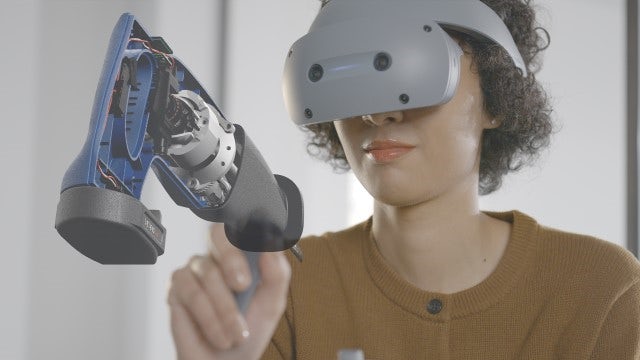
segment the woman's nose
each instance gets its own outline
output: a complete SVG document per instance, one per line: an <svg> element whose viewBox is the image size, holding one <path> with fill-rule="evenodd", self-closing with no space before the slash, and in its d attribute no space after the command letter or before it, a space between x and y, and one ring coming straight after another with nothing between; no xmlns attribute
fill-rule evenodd
<svg viewBox="0 0 640 360"><path fill-rule="evenodd" d="M363 115L362 120L367 124L373 126L380 126L392 122L398 122L403 120L403 111L394 111L392 112L387 112L369 115Z"/></svg>

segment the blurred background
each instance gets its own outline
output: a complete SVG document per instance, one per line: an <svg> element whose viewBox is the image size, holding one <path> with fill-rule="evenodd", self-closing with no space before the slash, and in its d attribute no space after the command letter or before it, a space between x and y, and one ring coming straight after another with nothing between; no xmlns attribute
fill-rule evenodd
<svg viewBox="0 0 640 360"><path fill-rule="evenodd" d="M231 121L243 125L274 172L288 176L301 188L305 204L305 235L340 229L365 219L371 213L371 200L351 174L334 174L330 166L309 158L304 147L305 135L288 119L282 99L281 79L284 60L290 44L305 33L320 5L318 0L155 0L3 0L0 12L0 118L2 122L0 209L1 248L0 255L0 360L99 360L116 359L159 360L175 358L168 320L166 289L172 271L185 264L191 255L206 251L207 224L171 201L152 174L146 180L142 199L149 209L161 209L167 233L166 253L152 266L104 266L87 259L68 245L53 228L62 175L85 141L94 94L110 34L121 12L133 12L151 35L162 35L177 55L209 91ZM538 76L550 92L555 109L554 118L562 128L536 166L509 177L500 191L481 200L486 210L522 210L547 226L593 235L623 246L636 245L635 187L627 180L635 170L635 154L628 152L627 78L637 77L637 71L627 69L627 3L622 0L566 0L560 1L538 0L539 20L551 33L551 45L545 53L545 64Z"/></svg>

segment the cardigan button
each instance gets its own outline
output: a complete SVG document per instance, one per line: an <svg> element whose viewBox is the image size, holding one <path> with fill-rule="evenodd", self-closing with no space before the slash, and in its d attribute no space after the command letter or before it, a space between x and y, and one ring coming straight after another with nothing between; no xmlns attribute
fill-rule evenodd
<svg viewBox="0 0 640 360"><path fill-rule="evenodd" d="M428 304L427 305L427 311L432 314L438 314L442 309L443 305L440 299L435 298L431 300L430 300Z"/></svg>

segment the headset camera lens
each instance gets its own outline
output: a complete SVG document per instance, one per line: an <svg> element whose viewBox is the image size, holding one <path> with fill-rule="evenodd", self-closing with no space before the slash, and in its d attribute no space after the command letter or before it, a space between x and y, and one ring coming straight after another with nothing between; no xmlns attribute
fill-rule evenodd
<svg viewBox="0 0 640 360"><path fill-rule="evenodd" d="M391 63L391 59L389 55L385 53L378 53L375 58L374 61L374 68L379 71L384 71L388 69L390 67Z"/></svg>
<svg viewBox="0 0 640 360"><path fill-rule="evenodd" d="M323 76L324 71L323 70L322 66L318 64L315 64L311 66L311 67L308 74L310 81L315 82L319 81Z"/></svg>

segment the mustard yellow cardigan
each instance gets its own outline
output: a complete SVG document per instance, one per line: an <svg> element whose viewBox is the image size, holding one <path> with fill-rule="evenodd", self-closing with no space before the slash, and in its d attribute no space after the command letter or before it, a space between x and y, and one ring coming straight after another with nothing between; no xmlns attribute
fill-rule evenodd
<svg viewBox="0 0 640 360"><path fill-rule="evenodd" d="M371 219L342 231L302 239L300 243L305 256L302 264L289 257L293 270L287 309L262 359L334 360L339 349L360 348L370 360L405 359L453 360L506 359L602 359L623 360L640 359L640 263L630 252L616 245L593 237L565 232L539 225L533 218L517 211L484 213L513 223L511 238L503 256L493 273L478 285L455 294L444 294L424 291L413 286L398 276L385 262L371 238Z"/></svg>

